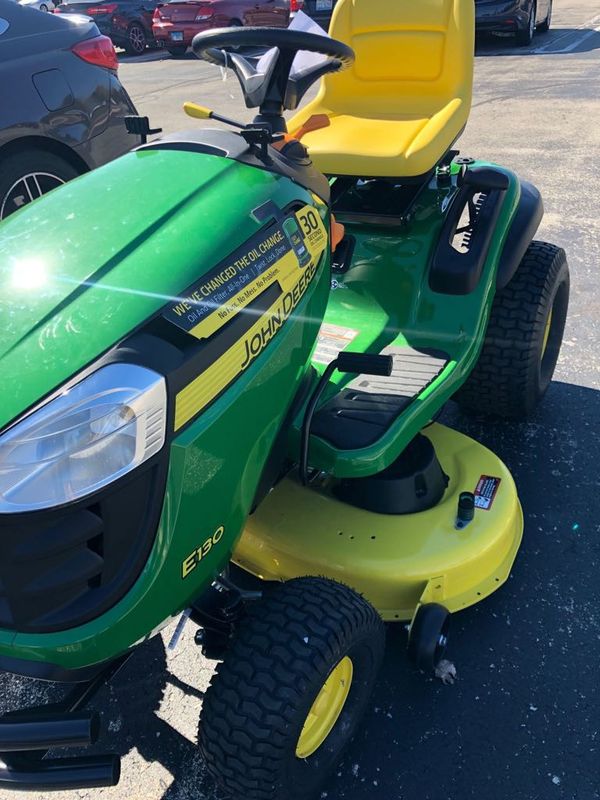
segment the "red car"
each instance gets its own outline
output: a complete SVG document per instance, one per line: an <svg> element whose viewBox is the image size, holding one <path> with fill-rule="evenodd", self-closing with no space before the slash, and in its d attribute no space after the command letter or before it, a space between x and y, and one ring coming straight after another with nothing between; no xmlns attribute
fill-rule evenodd
<svg viewBox="0 0 600 800"><path fill-rule="evenodd" d="M194 37L198 32L213 28L244 25L253 26L288 27L290 15L290 0L172 0L157 7L153 16L153 34L159 46L165 47L175 58L185 54Z"/></svg>

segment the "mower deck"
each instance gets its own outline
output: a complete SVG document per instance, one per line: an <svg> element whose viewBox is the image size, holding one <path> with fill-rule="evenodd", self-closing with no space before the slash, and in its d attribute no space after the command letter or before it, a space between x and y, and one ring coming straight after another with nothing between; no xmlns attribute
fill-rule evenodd
<svg viewBox="0 0 600 800"><path fill-rule="evenodd" d="M307 575L320 575L343 582L361 593L374 605L385 620L410 620L421 602L438 602L453 612L477 603L500 587L508 577L522 538L523 517L514 482L506 466L489 450L466 436L444 426L435 424L423 431L434 446L450 483L442 501L431 510L401 516L377 514L341 502L333 495L337 482L330 477L318 479L308 488L301 486L295 473L283 480L250 518L232 559L242 568L263 580L279 581ZM456 527L457 508L460 492L475 491L477 508L474 520L461 530Z"/></svg>

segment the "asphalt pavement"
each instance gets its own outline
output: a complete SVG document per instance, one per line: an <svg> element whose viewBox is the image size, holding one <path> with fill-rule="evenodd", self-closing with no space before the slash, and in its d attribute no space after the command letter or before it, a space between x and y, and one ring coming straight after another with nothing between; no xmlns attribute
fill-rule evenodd
<svg viewBox="0 0 600 800"><path fill-rule="evenodd" d="M600 9L597 0L556 1L552 32L537 36L530 48L516 49L510 39L487 39L478 43L474 103L470 123L459 144L462 152L508 165L541 188L547 211L538 237L565 247L572 271L572 301L560 363L546 399L530 422L511 425L465 418L451 405L444 420L489 446L509 465L519 486L526 522L523 545L509 582L491 598L454 618L449 655L459 673L453 687L425 677L408 665L404 653L406 634L402 627L390 628L384 667L365 724L321 796L330 800L598 800L600 796L600 291ZM109 747L123 755L123 776L119 788L56 794L56 800L219 800L195 747L198 714L213 665L203 660L193 643L191 622L178 649L168 656L164 645L171 630L139 649L113 684L96 698L108 734L98 752ZM141 112L167 132L195 126L180 110L184 100L193 100L244 120L251 114L242 106L235 79L190 56L180 61L159 52L121 61L120 76ZM49 690L38 683L0 676L0 711L43 695ZM11 797L42 800L43 795L14 793Z"/></svg>

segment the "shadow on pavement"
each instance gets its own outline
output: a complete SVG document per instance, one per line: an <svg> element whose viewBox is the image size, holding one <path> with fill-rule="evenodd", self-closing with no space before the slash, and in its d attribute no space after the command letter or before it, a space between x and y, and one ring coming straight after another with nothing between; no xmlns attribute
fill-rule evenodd
<svg viewBox="0 0 600 800"><path fill-rule="evenodd" d="M443 420L485 444L506 462L515 475L525 515L525 537L510 580L494 596L454 617L448 656L457 665L459 681L448 687L413 670L405 658L406 633L400 625L388 630L388 651L371 713L338 772L326 788L328 800L448 800L580 798L600 798L597 754L600 644L600 618L597 587L600 570L600 391L554 382L537 414L526 424L467 419L451 403Z"/></svg>
<svg viewBox="0 0 600 800"><path fill-rule="evenodd" d="M205 793L213 790L213 783L207 776L205 785L204 777L205 769L196 745L178 732L155 713L161 705L167 684L178 686L186 696L202 698L203 694L197 689L181 681L169 672L164 644L158 635L139 650L127 664L112 686L104 692L104 699L108 694L108 703L103 703L104 719L121 720L122 726L117 735L109 733L105 739L104 746L124 757L134 747L147 762L159 762L173 777L173 782L162 796L163 800L180 800L188 794L183 788L192 778L196 797L201 800ZM200 662L201 656L198 649L197 657Z"/></svg>
<svg viewBox="0 0 600 800"><path fill-rule="evenodd" d="M504 56L567 55L580 54L594 51L600 49L600 31L592 28L552 28L549 33L535 36L532 44L527 47L516 46L514 36L495 36L491 34L481 34L477 36L476 47L476 57Z"/></svg>

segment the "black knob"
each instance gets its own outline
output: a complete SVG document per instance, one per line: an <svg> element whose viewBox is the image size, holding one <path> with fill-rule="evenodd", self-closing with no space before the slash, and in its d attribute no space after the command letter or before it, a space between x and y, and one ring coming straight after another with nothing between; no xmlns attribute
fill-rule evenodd
<svg viewBox="0 0 600 800"><path fill-rule="evenodd" d="M466 523L472 521L475 515L475 497L473 493L469 492L462 492L459 497L457 519L459 522Z"/></svg>

